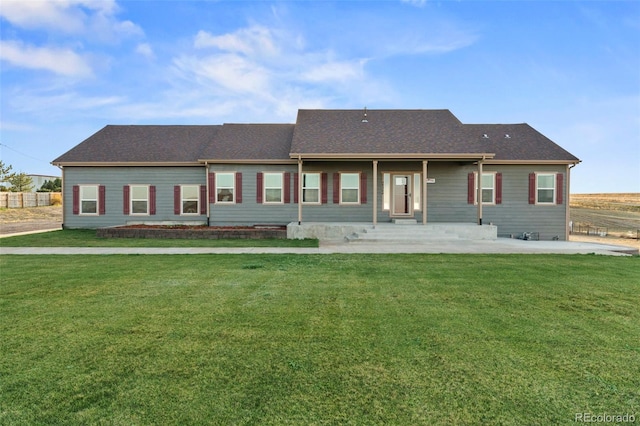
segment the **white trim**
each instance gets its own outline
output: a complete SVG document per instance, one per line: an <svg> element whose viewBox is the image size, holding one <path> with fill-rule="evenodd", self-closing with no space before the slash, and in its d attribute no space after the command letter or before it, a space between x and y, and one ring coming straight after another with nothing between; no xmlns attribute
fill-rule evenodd
<svg viewBox="0 0 640 426"><path fill-rule="evenodd" d="M284 204L284 176L285 172L274 172L270 171L268 172L263 172L263 189L262 187L263 195L263 199L262 203L269 205L279 205ZM267 201L267 189L277 189L277 187L273 187L267 188L267 175L280 175L280 201Z"/></svg>
<svg viewBox="0 0 640 426"><path fill-rule="evenodd" d="M361 192L360 181L362 172L339 172L339 204L348 206L361 205ZM357 187L343 187L343 175L353 175L357 176ZM343 190L351 190L356 189L357 191L356 202L347 202L343 201Z"/></svg>
<svg viewBox="0 0 640 426"><path fill-rule="evenodd" d="M78 198L78 215L87 216L99 216L100 208L100 184L82 184L78 185L79 189ZM95 201L96 208L94 213L91 212L87 213L83 212L83 200L88 201ZM83 189L88 187L95 188L96 194L95 199L91 198L83 198Z"/></svg>
<svg viewBox="0 0 640 426"><path fill-rule="evenodd" d="M550 206L557 204L557 172L535 172L535 205ZM539 201L539 193L540 189L545 190L553 189L552 196L552 202L543 202ZM540 188L538 180L539 176L551 176L553 184L553 188L547 187Z"/></svg>
<svg viewBox="0 0 640 426"><path fill-rule="evenodd" d="M214 171L215 185L215 204L219 204L228 205L236 204L236 199L237 191L235 186L236 182L236 172L222 171ZM221 188L220 183L219 185L218 179L221 175L231 175L232 183L231 187L227 186L223 186L222 189L231 189L232 193L231 197L231 201L220 201L218 197L218 192Z"/></svg>
<svg viewBox="0 0 640 426"><path fill-rule="evenodd" d="M180 186L180 216L200 216L200 185L196 184L185 184ZM195 201L192 199L186 199L184 196L184 189L187 187L196 187L196 212L190 213L184 212L184 201Z"/></svg>
<svg viewBox="0 0 640 426"><path fill-rule="evenodd" d="M307 205L322 205L322 172L303 172L299 177L300 181L299 184L302 190L302 198L298 200ZM317 189L313 188L305 187L304 182L304 175L318 175L318 184L317 188L318 194L318 200L313 202L309 201L304 201L305 189Z"/></svg>
<svg viewBox="0 0 640 426"><path fill-rule="evenodd" d="M492 175L492 182L493 184L491 189L492 191L492 198L491 202L483 201L482 202L483 205L496 205L496 179L497 171L488 171L490 172L483 171L482 174L484 176L488 175ZM474 170L474 179L475 183L474 194L474 205L477 205L478 201L477 199L478 189L478 185L481 185L481 179L478 179L478 172ZM481 195L485 189L490 189L482 187L480 190Z"/></svg>

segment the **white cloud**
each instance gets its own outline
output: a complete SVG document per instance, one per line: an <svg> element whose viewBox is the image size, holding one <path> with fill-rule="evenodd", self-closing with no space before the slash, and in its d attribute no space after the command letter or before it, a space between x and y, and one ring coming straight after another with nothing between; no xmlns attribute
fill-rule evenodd
<svg viewBox="0 0 640 426"><path fill-rule="evenodd" d="M361 60L345 61L332 61L322 62L316 65L313 65L301 75L302 79L311 82L316 82L316 83L333 81L340 82L346 82L350 80L358 80L363 78L365 74L364 67L366 60L360 59Z"/></svg>
<svg viewBox="0 0 640 426"><path fill-rule="evenodd" d="M248 28L244 28L232 33L215 36L205 31L199 31L195 38L194 45L197 49L214 48L224 51L251 55L270 56L278 54L278 49L271 30L263 26L256 25Z"/></svg>
<svg viewBox="0 0 640 426"><path fill-rule="evenodd" d="M136 53L137 53L149 59L151 59L155 58L155 55L151 46L147 43L141 43L136 46Z"/></svg>
<svg viewBox="0 0 640 426"><path fill-rule="evenodd" d="M92 75L92 70L86 60L76 53L69 49L29 46L17 41L0 41L0 59L9 63L15 66L32 69L40 69L47 70L60 75L75 77L87 77Z"/></svg>
<svg viewBox="0 0 640 426"><path fill-rule="evenodd" d="M30 30L41 29L51 30L67 34L80 34L103 41L113 42L123 37L143 34L141 28L130 21L119 21L115 16L118 11L118 7L114 0L49 0L45 1L15 0L3 0L0 15L14 26Z"/></svg>

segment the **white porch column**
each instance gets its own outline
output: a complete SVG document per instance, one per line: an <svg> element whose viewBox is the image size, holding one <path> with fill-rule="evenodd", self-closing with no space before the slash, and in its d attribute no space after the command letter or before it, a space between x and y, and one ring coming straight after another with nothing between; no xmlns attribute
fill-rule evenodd
<svg viewBox="0 0 640 426"><path fill-rule="evenodd" d="M298 188L295 189L298 191L298 224L301 225L302 219L303 192L302 188L303 184L302 167L302 160L299 155L298 162Z"/></svg>
<svg viewBox="0 0 640 426"><path fill-rule="evenodd" d="M373 222L374 228L377 224L377 208L378 180L377 178L378 174L378 160L373 160Z"/></svg>
<svg viewBox="0 0 640 426"><path fill-rule="evenodd" d="M427 167L428 161L423 160L422 165L422 183L421 181L422 187L422 222L425 226L427 222Z"/></svg>
<svg viewBox="0 0 640 426"><path fill-rule="evenodd" d="M478 225L482 225L482 184L483 162L484 158L478 161L477 182L476 181L477 187L477 193L476 195L477 207Z"/></svg>

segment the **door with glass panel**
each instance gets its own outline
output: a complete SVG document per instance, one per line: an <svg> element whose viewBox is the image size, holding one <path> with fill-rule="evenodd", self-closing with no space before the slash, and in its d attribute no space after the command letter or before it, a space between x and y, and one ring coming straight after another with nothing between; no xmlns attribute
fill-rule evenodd
<svg viewBox="0 0 640 426"><path fill-rule="evenodd" d="M392 177L392 214L395 216L413 216L413 204L411 200L412 196L412 175L404 175L406 174L398 175L394 174Z"/></svg>

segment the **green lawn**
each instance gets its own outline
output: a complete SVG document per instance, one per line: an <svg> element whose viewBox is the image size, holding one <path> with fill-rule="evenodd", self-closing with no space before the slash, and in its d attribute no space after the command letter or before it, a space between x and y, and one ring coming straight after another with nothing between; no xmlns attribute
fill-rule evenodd
<svg viewBox="0 0 640 426"><path fill-rule="evenodd" d="M318 247L318 240L312 239L298 240L276 239L222 239L218 240L210 239L155 239L133 238L97 238L95 230L60 230L49 232L4 238L0 239L0 247Z"/></svg>
<svg viewBox="0 0 640 426"><path fill-rule="evenodd" d="M402 424L573 424L576 413L634 414L640 418L640 259L627 257L531 255L348 255L11 256L0 256L0 424L169 424Z"/></svg>

